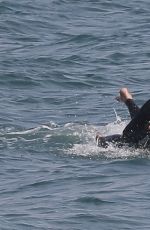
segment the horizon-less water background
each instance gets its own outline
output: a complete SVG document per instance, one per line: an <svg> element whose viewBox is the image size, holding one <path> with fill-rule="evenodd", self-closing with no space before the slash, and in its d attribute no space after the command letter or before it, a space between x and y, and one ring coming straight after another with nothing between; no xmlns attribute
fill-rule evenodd
<svg viewBox="0 0 150 230"><path fill-rule="evenodd" d="M0 229L5 230L35 229L44 230L50 229L55 230L91 230L150 229L149 213L150 209L150 155L149 151L128 148L118 149L112 146L105 150L96 146L95 135L98 130L105 135L113 133L120 133L129 120L129 115L125 107L114 100L120 88L124 86L129 87L139 105L143 104L149 97L150 75L150 0L104 0L87 1L69 0L19 0L0 0L0 154Z"/></svg>

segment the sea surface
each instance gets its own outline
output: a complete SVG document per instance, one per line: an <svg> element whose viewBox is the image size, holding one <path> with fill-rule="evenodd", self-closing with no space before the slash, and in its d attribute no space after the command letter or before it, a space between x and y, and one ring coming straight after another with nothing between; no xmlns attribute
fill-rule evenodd
<svg viewBox="0 0 150 230"><path fill-rule="evenodd" d="M127 109L122 103L118 103L115 99L121 87L128 87L132 93L138 105L141 106L150 96L150 0L145 0L57 0L0 0L0 230L122 230L129 229L142 230L150 230L150 151L126 147L120 148L110 145L107 150L96 146L95 136L98 131L104 135L121 133L130 119Z"/></svg>

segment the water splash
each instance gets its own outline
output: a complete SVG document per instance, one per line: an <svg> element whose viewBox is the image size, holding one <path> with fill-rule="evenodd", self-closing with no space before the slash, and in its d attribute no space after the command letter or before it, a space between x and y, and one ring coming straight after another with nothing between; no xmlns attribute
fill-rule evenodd
<svg viewBox="0 0 150 230"><path fill-rule="evenodd" d="M121 117L118 122L117 120L104 126L97 127L88 125L82 126L81 125L79 130L80 130L82 134L81 136L82 138L82 142L80 143L73 143L75 144L71 148L66 150L65 152L74 156L79 156L92 158L109 159L125 159L141 157L149 157L149 152L148 150L144 150L132 148L128 146L125 146L121 148L116 147L114 144L110 144L108 148L107 149L100 147L99 148L96 144L95 138L97 130L98 131L103 135L105 136L106 135L121 134L124 128L128 122L126 121L121 121Z"/></svg>

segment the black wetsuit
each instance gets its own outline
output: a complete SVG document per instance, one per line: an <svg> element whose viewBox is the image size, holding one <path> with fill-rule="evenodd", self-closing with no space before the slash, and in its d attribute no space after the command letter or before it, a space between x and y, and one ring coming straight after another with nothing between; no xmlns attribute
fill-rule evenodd
<svg viewBox="0 0 150 230"><path fill-rule="evenodd" d="M122 135L114 135L108 136L101 138L99 138L98 142L98 146L101 146L107 148L110 142L113 143L114 143L119 147L120 147L124 144L127 143L130 145L137 147L144 147L146 148L150 146L150 131L148 131L148 127L150 120L150 100L148 100L140 109L131 98L126 101L126 104L129 110L130 114L132 120L129 123L125 128Z"/></svg>

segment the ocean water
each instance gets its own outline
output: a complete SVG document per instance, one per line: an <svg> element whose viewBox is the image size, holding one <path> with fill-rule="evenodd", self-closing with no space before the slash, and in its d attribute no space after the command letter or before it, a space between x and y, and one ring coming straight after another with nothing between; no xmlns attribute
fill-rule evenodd
<svg viewBox="0 0 150 230"><path fill-rule="evenodd" d="M150 2L146 0L92 0L83 1L73 0L12 0L0 0L0 118L0 229L5 230L35 229L44 230L91 230L150 229L149 211L150 207L150 151L125 147L121 149L111 146L107 149L96 147L95 137L97 130L104 135L121 133L130 118L126 107L122 104L114 101L121 87L128 87L133 94L136 101L140 107L149 97L150 77Z"/></svg>

